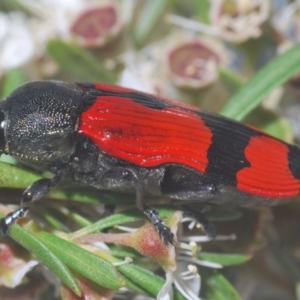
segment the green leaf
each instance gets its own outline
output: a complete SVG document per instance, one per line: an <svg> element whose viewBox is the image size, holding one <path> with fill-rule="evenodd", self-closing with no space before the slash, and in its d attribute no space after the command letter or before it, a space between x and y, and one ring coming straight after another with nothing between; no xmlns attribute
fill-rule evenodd
<svg viewBox="0 0 300 300"><path fill-rule="evenodd" d="M245 118L245 123L250 124L256 127L261 129L271 135L287 142L292 142L293 139L291 127L290 123L287 120L280 117L271 111L267 110L263 108L259 107L252 113Z"/></svg>
<svg viewBox="0 0 300 300"><path fill-rule="evenodd" d="M135 198L134 200L134 195L114 192L101 190L95 188L83 186L77 186L75 182L68 183L64 182L63 184L60 184L58 188L56 188L50 192L49 197L57 199L71 199L75 201L87 203L94 203L115 204L134 204Z"/></svg>
<svg viewBox="0 0 300 300"><path fill-rule="evenodd" d="M143 218L142 214L135 210L128 210L128 211L121 213L114 214L98 221L77 231L70 235L70 239L74 240L81 236L94 232L100 231L104 229L105 228L107 228L121 224L130 222L137 221Z"/></svg>
<svg viewBox="0 0 300 300"><path fill-rule="evenodd" d="M156 296L160 291L163 286L165 279L139 266L132 264L124 264L117 267L118 270L124 275L126 282L127 287L135 291L148 295ZM183 300L187 299L177 290L174 290L174 299L179 300Z"/></svg>
<svg viewBox="0 0 300 300"><path fill-rule="evenodd" d="M140 267L133 264L127 264L125 265L121 265L117 267L119 271L133 282L153 296L157 296L157 295L160 291L163 285L165 280L164 279L145 269ZM179 291L175 290L174 293L174 298L178 300L185 299Z"/></svg>
<svg viewBox="0 0 300 300"><path fill-rule="evenodd" d="M300 300L300 284L299 281L296 285L296 300Z"/></svg>
<svg viewBox="0 0 300 300"><path fill-rule="evenodd" d="M3 188L26 188L35 181L41 178L38 174L30 170L27 170L18 166L9 164L2 162L0 162L0 187Z"/></svg>
<svg viewBox="0 0 300 300"><path fill-rule="evenodd" d="M81 236L87 234L98 231L121 224L132 222L140 220L145 219L145 217L142 213L135 209L133 210L128 210L121 213L114 214L110 216L100 220L96 222L91 225L85 227L70 235L71 239L76 239ZM174 213L174 209L170 208L164 208L162 209L157 209L161 218L165 218L169 216L173 211Z"/></svg>
<svg viewBox="0 0 300 300"><path fill-rule="evenodd" d="M77 280L66 266L59 257L54 254L47 246L33 235L18 225L15 224L10 227L9 234L12 238L24 247L35 255L44 265L58 276L66 286L67 286L77 295L81 295L80 287ZM1 219L5 215L0 214Z"/></svg>
<svg viewBox="0 0 300 300"><path fill-rule="evenodd" d="M110 245L110 253L115 257L122 258L131 257L135 258L136 257L142 257L142 255L138 253L138 252L131 248L115 246L116 245Z"/></svg>
<svg viewBox="0 0 300 300"><path fill-rule="evenodd" d="M149 295L147 296L151 295L150 293L144 290L144 289L139 286L134 282L125 276L124 275L125 284L127 288L139 294L144 295Z"/></svg>
<svg viewBox="0 0 300 300"><path fill-rule="evenodd" d="M22 70L20 69L14 69L7 72L4 77L3 86L1 96L1 98L4 98L8 96L12 91L26 82L26 78Z"/></svg>
<svg viewBox="0 0 300 300"><path fill-rule="evenodd" d="M215 270L209 269L207 268L205 272L201 272L201 274L205 273L205 280L203 280L204 287L206 291L206 298L208 299L219 300L241 300L241 299L234 287L231 284L224 276Z"/></svg>
<svg viewBox="0 0 300 300"><path fill-rule="evenodd" d="M215 263L217 263L223 266L228 266L241 264L246 262L251 259L251 256L247 255L237 254L220 254L216 253L200 252L198 256L199 259Z"/></svg>
<svg viewBox="0 0 300 300"><path fill-rule="evenodd" d="M140 45L144 44L144 43L148 37L149 34L153 28L157 23L158 20L169 1L167 0L148 0L145 5L142 12L141 11L140 15L136 28L135 26L134 36L137 44Z"/></svg>
<svg viewBox="0 0 300 300"><path fill-rule="evenodd" d="M243 80L239 74L235 73L231 70L225 67L220 67L219 70L219 75L222 80L226 82L225 83L229 84L232 90L235 91L242 87L245 82L245 80Z"/></svg>
<svg viewBox="0 0 300 300"><path fill-rule="evenodd" d="M296 46L284 53L276 57L271 61L240 89L223 108L221 111L221 115L240 121L251 111L258 106L265 97L276 87L282 84L292 77L296 72L300 70L300 45L296 45Z"/></svg>
<svg viewBox="0 0 300 300"><path fill-rule="evenodd" d="M76 80L83 81L97 82L98 81L109 83L113 83L117 81L116 76L111 72L103 67L101 62L97 60L88 52L81 48L58 39L50 41L47 46L47 50L53 59L58 63L61 68Z"/></svg>
<svg viewBox="0 0 300 300"><path fill-rule="evenodd" d="M75 271L83 276L100 285L109 289L118 289L124 285L124 281L122 277L111 263L105 260L97 255L90 252L74 244L63 239L46 232L42 231L37 233L37 237L46 245L48 246L50 250L54 253L71 269Z"/></svg>
<svg viewBox="0 0 300 300"><path fill-rule="evenodd" d="M160 277L147 270L135 265L131 264L125 264L127 265L122 265L118 267L117 267L120 272L127 277L136 284L144 289L152 295L155 296L158 294L162 287L163 283L163 279Z"/></svg>

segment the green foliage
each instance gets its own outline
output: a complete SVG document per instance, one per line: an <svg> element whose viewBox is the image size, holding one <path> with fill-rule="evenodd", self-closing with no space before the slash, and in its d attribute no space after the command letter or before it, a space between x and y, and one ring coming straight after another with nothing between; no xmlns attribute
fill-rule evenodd
<svg viewBox="0 0 300 300"><path fill-rule="evenodd" d="M300 45L297 45L286 52L276 57L263 68L246 84L235 94L222 110L221 114L230 118L240 121L255 108L259 105L264 98L276 87L284 83L298 71L300 70Z"/></svg>

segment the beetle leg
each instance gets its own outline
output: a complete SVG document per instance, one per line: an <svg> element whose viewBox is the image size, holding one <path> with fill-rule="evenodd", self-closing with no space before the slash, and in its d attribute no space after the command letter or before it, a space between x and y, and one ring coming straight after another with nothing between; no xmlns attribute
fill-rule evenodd
<svg viewBox="0 0 300 300"><path fill-rule="evenodd" d="M143 199L143 194L141 185L134 173L129 171L126 175L126 176L131 182L135 188L136 190L136 204L137 208L145 214L151 221L156 231L158 232L160 237L166 245L170 244L174 244L174 235L171 231L169 227L167 227L159 217L159 216L158 212L154 209L144 204Z"/></svg>
<svg viewBox="0 0 300 300"><path fill-rule="evenodd" d="M173 203L186 213L196 219L202 226L204 231L207 235L209 237L212 239L213 239L216 237L216 233L214 225L205 217L203 212L200 212L196 210L185 204L182 204L182 201L175 201L178 203Z"/></svg>
<svg viewBox="0 0 300 300"><path fill-rule="evenodd" d="M0 235L6 235L9 228L12 224L16 222L18 218L24 217L29 209L29 205L30 203L40 199L46 195L54 186L58 184L62 177L62 172L56 174L50 179L45 178L38 180L31 185L23 192L22 197L20 203L20 208L10 213L4 218L0 220Z"/></svg>
<svg viewBox="0 0 300 300"><path fill-rule="evenodd" d="M168 226L166 226L160 218L158 212L154 209L145 205L144 206L143 213L149 218L154 226L155 230L158 232L160 237L166 245L170 244L170 245L174 244L175 240L174 234L173 234Z"/></svg>
<svg viewBox="0 0 300 300"><path fill-rule="evenodd" d="M102 182L103 187L107 188L111 187L111 182L115 183L117 181L119 182L124 181L131 184L135 188L136 194L136 204L137 208L145 214L151 221L155 229L159 234L161 238L166 245L170 244L174 244L174 236L170 229L163 222L158 216L158 212L154 209L145 205L143 199L143 189L137 176L134 171L124 168L113 168L106 172L101 179L101 184Z"/></svg>
<svg viewBox="0 0 300 300"><path fill-rule="evenodd" d="M207 185L205 185L199 186L193 189L180 189L172 191L165 191L164 189L164 194L168 195L171 198L179 202L187 202L191 203L193 202L197 203L201 202L205 202L211 199L216 197L218 194L218 189L215 185L211 184Z"/></svg>
<svg viewBox="0 0 300 300"><path fill-rule="evenodd" d="M0 234L2 235L6 235L10 225L12 225L18 219L25 216L27 212L30 209L27 207L20 207L20 208L10 213L4 218L0 220Z"/></svg>
<svg viewBox="0 0 300 300"><path fill-rule="evenodd" d="M104 206L104 210L103 217L107 217L113 214L115 210L116 206L113 204L105 204Z"/></svg>

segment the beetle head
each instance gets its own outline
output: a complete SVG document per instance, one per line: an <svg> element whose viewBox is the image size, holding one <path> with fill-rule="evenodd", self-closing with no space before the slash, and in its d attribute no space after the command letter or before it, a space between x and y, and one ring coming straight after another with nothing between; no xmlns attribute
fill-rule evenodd
<svg viewBox="0 0 300 300"><path fill-rule="evenodd" d="M25 162L36 161L44 164L58 162L71 155L76 144L76 131L81 108L81 92L77 85L56 81L36 81L25 84L17 89L4 101L0 103L0 152L10 154L19 160Z"/></svg>

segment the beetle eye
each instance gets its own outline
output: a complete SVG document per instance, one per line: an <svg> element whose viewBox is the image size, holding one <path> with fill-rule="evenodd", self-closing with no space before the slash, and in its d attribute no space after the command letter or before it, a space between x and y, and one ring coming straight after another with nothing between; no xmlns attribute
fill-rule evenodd
<svg viewBox="0 0 300 300"><path fill-rule="evenodd" d="M5 120L5 116L3 112L1 110L0 113L0 154L5 152L5 138L4 134Z"/></svg>

